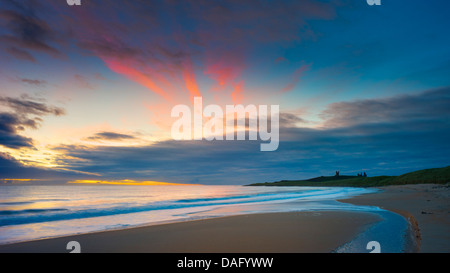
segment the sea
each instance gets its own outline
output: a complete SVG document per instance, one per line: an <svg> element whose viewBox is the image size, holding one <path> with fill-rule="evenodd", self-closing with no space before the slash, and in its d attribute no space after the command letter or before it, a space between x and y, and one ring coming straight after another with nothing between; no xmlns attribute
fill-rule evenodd
<svg viewBox="0 0 450 273"><path fill-rule="evenodd" d="M245 214L279 212L310 211L353 211L377 214L381 220L367 227L351 241L335 250L337 252L348 252L367 253L374 249L367 244L374 241L381 246L381 252L397 253L406 251L406 233L409 225L404 218L397 214L374 206L362 206L339 202L338 200L379 191L379 189L342 187L271 187L199 185L187 186L141 186L119 185L80 185L24 186L11 185L0 187L0 244L4 244L93 232L167 223Z"/></svg>

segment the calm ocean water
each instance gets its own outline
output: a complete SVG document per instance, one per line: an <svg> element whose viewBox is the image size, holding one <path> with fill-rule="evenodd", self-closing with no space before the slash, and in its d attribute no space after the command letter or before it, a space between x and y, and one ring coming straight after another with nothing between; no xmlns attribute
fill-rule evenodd
<svg viewBox="0 0 450 273"><path fill-rule="evenodd" d="M325 211L333 210L358 211L378 214L384 219L367 230L352 242L340 248L339 252L367 252L359 242L371 237L384 242L384 250L390 252L401 252L403 243L401 234L406 231L406 223L402 217L376 207L362 206L341 203L335 200L378 191L374 189L350 188L278 187L211 186L109 186L66 185L62 186L0 186L0 244L82 233L161 223L252 213L295 211Z"/></svg>

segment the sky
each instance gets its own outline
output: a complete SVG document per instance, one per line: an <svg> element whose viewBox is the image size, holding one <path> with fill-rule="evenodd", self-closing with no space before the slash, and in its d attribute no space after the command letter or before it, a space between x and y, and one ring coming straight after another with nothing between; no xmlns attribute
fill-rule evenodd
<svg viewBox="0 0 450 273"><path fill-rule="evenodd" d="M126 1L82 0L80 6L70 6L63 0L0 0L0 183L35 184L64 184L71 181L153 181L187 184L244 184L316 177L336 173L354 175L363 171L370 175L397 175L416 170L450 165L450 35L449 0L382 0L381 6L370 6L363 0L184 0ZM280 108L279 148L271 152L260 152L260 141L174 140L170 130L176 119L171 116L172 107L181 104L193 107L194 97L200 97L205 105L276 105Z"/></svg>

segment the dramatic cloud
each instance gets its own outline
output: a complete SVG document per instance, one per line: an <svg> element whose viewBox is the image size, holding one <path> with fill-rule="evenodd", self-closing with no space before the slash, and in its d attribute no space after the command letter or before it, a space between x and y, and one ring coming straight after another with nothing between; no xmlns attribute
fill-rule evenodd
<svg viewBox="0 0 450 273"><path fill-rule="evenodd" d="M240 104L252 100L252 104L263 104L262 99L271 100L267 97L251 95L251 93L266 93L272 101L279 100L279 94L273 94L268 90L260 91L256 85L250 85L245 78L245 73L251 73L260 67L252 67L251 60L254 51L277 47L288 47L292 44L312 39L315 34L309 24L309 20L329 20L335 17L335 4L312 0L266 2L229 0L223 1L129 1L86 1L81 9L69 8L64 1L36 1L29 0L22 2L14 1L0 9L0 21L5 30L0 33L0 40L8 53L19 59L35 62L39 52L55 57L64 53L70 56L94 57L101 60L108 69L145 88L154 94L156 99L145 103L152 113L151 121L165 131L170 109L176 104L193 102L193 96L203 96L208 103L225 104ZM273 88L285 92L293 89L308 66L292 67L292 76L277 82L280 86ZM97 86L91 83L87 75L75 71L73 88L94 90ZM261 64L273 64L274 57L262 55ZM39 82L23 81L36 87Z"/></svg>
<svg viewBox="0 0 450 273"><path fill-rule="evenodd" d="M449 87L413 94L419 88L429 89L448 85L448 37L444 35L447 19L448 0L430 5L418 0L408 2L408 9L398 2L376 12L363 1L321 0L291 0L269 1L254 0L118 1L97 0L83 1L82 7L69 7L65 1L11 0L2 2L0 9L0 57L7 59L0 71L7 91L0 95L0 146L16 150L11 152L20 162L4 154L0 156L0 176L45 174L20 164L46 163L71 169L82 179L88 174L100 174L103 180L141 179L182 183L241 184L333 174L337 170L351 175L365 170L369 175L398 173L449 164ZM194 96L202 96L205 104L281 105L280 132L280 148L274 152L260 152L260 141L161 141L169 135L173 120L169 112L176 103L190 106ZM64 101L72 113L62 122L53 122L31 138L29 130L38 129L48 116L64 116L64 109L30 96L15 97L13 92L36 92L55 101ZM26 156L26 148L43 147L37 143L47 143L45 147ZM411 41L419 33L428 38ZM393 97L381 98L388 92L392 92ZM420 15L424 9L431 12Z"/></svg>
<svg viewBox="0 0 450 273"><path fill-rule="evenodd" d="M68 13L66 3L50 3L51 8L66 16L58 18L58 24L70 27L70 35L85 55L92 55L100 58L109 69L139 84L158 95L162 102L169 104L186 103L196 96L210 92L215 100L226 99L234 103L241 103L246 96L247 85L242 77L246 70L251 70L249 57L254 50L272 46L288 46L292 43L310 39L315 35L308 22L310 20L329 20L335 17L335 4L312 0L264 2L254 0L248 1L227 0L218 2L214 1L198 0L194 1L159 1L155 2L143 1L116 2L112 1L90 1L83 4L82 12L74 9ZM31 41L49 42L47 25L33 17L32 20L24 15L14 14L8 16L16 19L23 27L33 28ZM285 91L292 90L301 74L308 67L303 67L296 71L290 81L277 89ZM215 82L204 91L197 83L200 76L208 77ZM273 63L272 57L268 57L266 62ZM12 32L18 36L18 31L11 28ZM114 21L110 18L121 18ZM26 54L21 54L23 60Z"/></svg>
<svg viewBox="0 0 450 273"><path fill-rule="evenodd" d="M135 137L131 135L121 134L113 132L101 132L99 133L98 133L93 136L86 138L89 140L124 140L135 139Z"/></svg>
<svg viewBox="0 0 450 273"><path fill-rule="evenodd" d="M307 27L307 19L332 19L335 15L334 6L330 3L323 3L319 1L309 0L268 2L254 0L248 1L240 1L232 0L217 2L205 0L199 1L191 1L182 5L185 11L190 11L193 16L203 23L202 27L208 30L217 29L221 31L217 32L209 31L207 36L215 40L222 41L229 38L233 41L247 42L250 40L256 40L260 42L289 41L303 39L304 35L301 30Z"/></svg>
<svg viewBox="0 0 450 273"><path fill-rule="evenodd" d="M295 114L291 113L280 113L279 118L279 123L280 127L288 128L292 128L300 126L300 124L303 124L308 122L304 119ZM271 121L270 117L268 120L269 124Z"/></svg>
<svg viewBox="0 0 450 273"><path fill-rule="evenodd" d="M78 173L63 170L49 169L25 166L21 163L12 157L5 153L0 152L0 186L3 184L59 184L67 183L66 182L71 179L75 179L81 175ZM87 179L90 178L96 178L96 176L83 175L83 177Z"/></svg>
<svg viewBox="0 0 450 273"><path fill-rule="evenodd" d="M65 114L65 110L61 108L49 105L43 102L37 102L35 98L30 97L26 95L22 95L20 98L4 97L0 97L0 104L8 107L13 112L0 112L0 145L11 148L16 149L24 147L33 147L33 142L31 138L26 137L19 135L19 132L25 130L26 128L37 129L43 120L42 118L47 115L52 115L59 116Z"/></svg>
<svg viewBox="0 0 450 273"><path fill-rule="evenodd" d="M16 58L23 59L31 61L35 61L34 57L26 50L46 53L56 57L60 56L62 54L51 44L56 41L54 34L49 24L37 17L32 8L35 5L31 5L35 1L27 1L29 5L23 6L16 1L13 1L4 7L4 8L0 9L0 24L6 28L10 32L0 35L0 42L4 45L8 45L8 52ZM8 9L8 6L14 7L22 12L11 9Z"/></svg>
<svg viewBox="0 0 450 273"><path fill-rule="evenodd" d="M274 152L259 152L259 141L165 141L142 147L102 147L90 148L83 146L61 146L54 149L66 155L65 163L77 171L90 172L99 172L105 177L113 179L149 179L168 182L218 184L241 184L288 179L306 178L319 175L329 175L340 169L341 173L354 174L365 170L370 175L395 175L422 168L450 165L448 154L450 143L447 138L450 133L449 105L449 89L440 89L409 96L385 98L382 110L389 113L375 123L366 123L375 112L361 112L361 101L345 102L347 106L356 112L346 111L344 117L335 110L329 117L331 123L339 121L344 126L338 127L327 127L320 129L303 128L297 127L304 121L294 114L283 114L281 120L284 126L280 126L280 148ZM378 105L379 99L363 101L366 107ZM356 122L352 122L353 117L359 115L366 116ZM331 114L330 109L336 109L333 103L325 113Z"/></svg>
<svg viewBox="0 0 450 273"><path fill-rule="evenodd" d="M303 65L301 66L296 70L295 70L292 76L291 82L285 87L280 91L285 92L287 92L292 91L299 81L302 74L310 68L311 64L307 65Z"/></svg>
<svg viewBox="0 0 450 273"><path fill-rule="evenodd" d="M326 120L325 127L341 127L350 126L358 124L384 124L392 122L403 122L408 123L412 121L417 122L426 122L438 119L448 123L450 115L450 87L428 91L423 93L412 95L402 95L391 98L362 100L350 102L343 102L333 103L320 115Z"/></svg>
<svg viewBox="0 0 450 273"><path fill-rule="evenodd" d="M61 108L48 105L44 103L34 101L35 99L25 95L20 98L0 97L0 103L8 106L14 110L18 113L23 115L30 114L41 116L50 114L58 116L65 114L65 110Z"/></svg>
<svg viewBox="0 0 450 273"><path fill-rule="evenodd" d="M23 147L32 147L32 139L18 135L16 131L22 130L26 127L36 128L36 121L28 119L24 120L17 115L10 113L0 113L0 145L15 149Z"/></svg>
<svg viewBox="0 0 450 273"><path fill-rule="evenodd" d="M37 86L41 86L46 84L46 81L44 80L34 79L20 78L19 80L24 83L28 83L26 84Z"/></svg>

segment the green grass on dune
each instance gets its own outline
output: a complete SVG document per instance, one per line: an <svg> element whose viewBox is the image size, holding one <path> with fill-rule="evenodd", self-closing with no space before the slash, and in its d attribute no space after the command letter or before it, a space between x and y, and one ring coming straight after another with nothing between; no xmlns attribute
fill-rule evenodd
<svg viewBox="0 0 450 273"><path fill-rule="evenodd" d="M396 185L411 184L426 184L430 183L437 184L444 184L450 182L450 166L442 168L426 169L409 173L396 177L394 181Z"/></svg>
<svg viewBox="0 0 450 273"><path fill-rule="evenodd" d="M398 176L383 176L369 177L347 176L325 176L304 180L286 180L275 182L258 183L249 185L247 186L329 186L352 187L375 187L393 185L418 184L444 184L450 182L450 166L441 168L428 169L412 172Z"/></svg>

